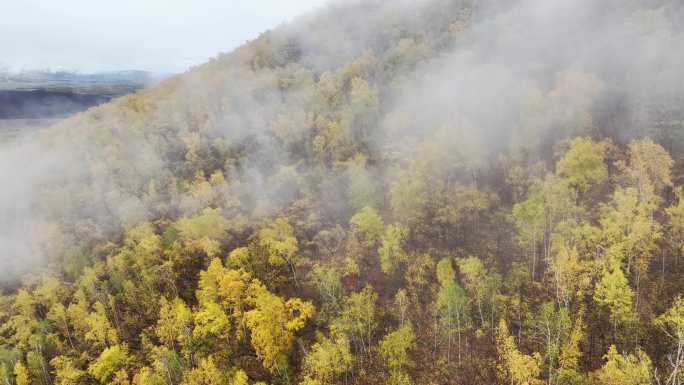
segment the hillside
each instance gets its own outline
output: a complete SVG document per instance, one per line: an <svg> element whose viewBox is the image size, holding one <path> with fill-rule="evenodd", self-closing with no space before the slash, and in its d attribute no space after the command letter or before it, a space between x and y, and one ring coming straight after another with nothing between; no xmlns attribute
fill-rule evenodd
<svg viewBox="0 0 684 385"><path fill-rule="evenodd" d="M684 278L684 192L682 185L684 147L684 6L677 1L499 0L370 0L341 2L267 32L234 51L147 88L79 113L45 130L28 133L0 146L0 382L9 385L131 384L136 385L262 384L680 384L684 379Z"/></svg>

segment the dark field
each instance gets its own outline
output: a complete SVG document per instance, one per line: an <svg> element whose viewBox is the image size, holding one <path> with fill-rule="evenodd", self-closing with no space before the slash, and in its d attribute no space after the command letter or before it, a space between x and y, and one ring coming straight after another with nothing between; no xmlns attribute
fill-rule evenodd
<svg viewBox="0 0 684 385"><path fill-rule="evenodd" d="M72 91L34 90L0 90L0 120L13 119L62 118L96 105L106 102L111 99L114 95L88 94L77 93Z"/></svg>
<svg viewBox="0 0 684 385"><path fill-rule="evenodd" d="M32 72L17 74L0 74L0 138L4 140L26 130L47 126L59 120L97 105L105 103L114 98L134 92L153 81L152 75L141 71L126 71L118 73L84 74L54 72Z"/></svg>

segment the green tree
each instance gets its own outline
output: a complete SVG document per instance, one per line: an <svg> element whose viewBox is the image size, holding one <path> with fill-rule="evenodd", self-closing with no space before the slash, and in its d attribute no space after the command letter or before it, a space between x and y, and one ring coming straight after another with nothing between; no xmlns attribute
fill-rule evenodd
<svg viewBox="0 0 684 385"><path fill-rule="evenodd" d="M315 264L311 270L308 277L311 284L318 292L322 305L318 313L325 321L337 314L341 306L342 298L344 294L344 288L341 279L341 275L337 268L332 266L326 266L319 264Z"/></svg>
<svg viewBox="0 0 684 385"><path fill-rule="evenodd" d="M154 369L154 373L147 372L140 375L139 379L150 379L154 381L158 378L163 378L167 385L178 384L182 381L184 366L179 355L175 350L164 347L153 347L150 354L152 361L152 365Z"/></svg>
<svg viewBox="0 0 684 385"><path fill-rule="evenodd" d="M384 222L376 210L370 207L365 207L353 216L350 221L352 235L356 237L365 248L374 248L381 239L384 232Z"/></svg>
<svg viewBox="0 0 684 385"><path fill-rule="evenodd" d="M450 283L455 279L456 275L455 271L453 267L452 259L448 257L440 259L436 266L436 274L438 282L442 285L446 285Z"/></svg>
<svg viewBox="0 0 684 385"><path fill-rule="evenodd" d="M488 313L493 320L494 314L494 301L501 279L497 274L490 273L479 258L472 256L465 258L458 259L458 264L460 275L466 289L469 293L471 299L475 304L480 321L480 327L484 328L486 324L485 317Z"/></svg>
<svg viewBox="0 0 684 385"><path fill-rule="evenodd" d="M440 334L446 335L447 343L447 361L450 362L451 358L452 338L454 334L458 334L458 357L460 362L461 356L461 333L467 329L470 325L470 319L467 310L467 299L464 291L458 284L455 279L456 273L453 267L452 259L447 257L440 260L436 266L436 271L437 279L440 285L437 295L435 306L436 316L439 322L439 326L435 325L435 350L437 346L437 339Z"/></svg>
<svg viewBox="0 0 684 385"><path fill-rule="evenodd" d="M411 323L406 323L398 329L387 334L381 341L379 345L379 352L380 356L388 370L389 376L387 380L387 384L403 383L408 376L407 371L416 365L410 357L410 350L414 348L415 342L415 335Z"/></svg>
<svg viewBox="0 0 684 385"><path fill-rule="evenodd" d="M361 291L352 293L346 298L339 316L333 323L334 329L349 336L351 341L357 346L359 352L369 355L372 347L374 331L377 326L376 309L376 303L378 299L378 295L371 286L367 285Z"/></svg>
<svg viewBox="0 0 684 385"><path fill-rule="evenodd" d="M381 241L381 245L378 251L380 258L380 265L383 272L387 274L391 274L396 271L396 270L400 264L406 261L407 257L406 253L403 248L403 244L408 233L406 229L398 225L391 224L386 227L386 229Z"/></svg>
<svg viewBox="0 0 684 385"><path fill-rule="evenodd" d="M372 170L367 169L367 160L362 154L357 154L353 159L348 162L348 167L346 173L348 180L347 194L349 204L354 211L362 210L365 207L376 207L379 203L378 195L380 191L377 180L374 177Z"/></svg>
<svg viewBox="0 0 684 385"><path fill-rule="evenodd" d="M39 382L42 384L48 384L52 382L50 375L48 365L45 358L43 354L44 353L41 348L34 350L30 351L26 354L26 358L27 368L29 372L29 378L33 380L33 382Z"/></svg>
<svg viewBox="0 0 684 385"><path fill-rule="evenodd" d="M518 233L518 242L524 249L530 261L532 279L535 279L539 257L538 253L539 245L544 240L545 220L544 195L539 191L534 191L528 195L525 201L515 204L512 211L513 217Z"/></svg>
<svg viewBox="0 0 684 385"><path fill-rule="evenodd" d="M657 250L657 242L662 236L660 224L654 218L655 206L648 202L640 202L639 193L635 187L624 188L617 188L609 205L604 206L602 216L600 220L601 224L603 240L606 246L607 263L626 263L626 273L636 273L635 278L644 276Z"/></svg>
<svg viewBox="0 0 684 385"><path fill-rule="evenodd" d="M571 185L581 192L585 192L593 185L603 183L608 177L608 170L605 162L607 146L606 142L596 142L588 137L578 137L570 141L570 147L556 165L556 174L567 179Z"/></svg>
<svg viewBox="0 0 684 385"><path fill-rule="evenodd" d="M558 307L557 303L553 301L547 301L541 305L536 315L531 322L532 329L537 340L543 348L545 353L543 358L546 365L548 378L555 378L562 346L568 335L572 326L569 310L563 307Z"/></svg>
<svg viewBox="0 0 684 385"><path fill-rule="evenodd" d="M230 226L230 222L222 216L219 209L206 208L198 215L191 217L185 217L180 220L174 225L178 230L183 238L187 240L199 240L206 237L215 240L220 240L225 236L225 232Z"/></svg>
<svg viewBox="0 0 684 385"><path fill-rule="evenodd" d="M612 266L612 269L605 269L600 281L596 285L594 293L594 299L598 304L606 306L610 309L610 319L616 332L618 325L630 325L637 319L633 309L633 302L634 294L627 280L619 266Z"/></svg>
<svg viewBox="0 0 684 385"><path fill-rule="evenodd" d="M393 310L401 327L408 319L408 313L410 304L407 292L404 288L398 290L394 298L394 306Z"/></svg>

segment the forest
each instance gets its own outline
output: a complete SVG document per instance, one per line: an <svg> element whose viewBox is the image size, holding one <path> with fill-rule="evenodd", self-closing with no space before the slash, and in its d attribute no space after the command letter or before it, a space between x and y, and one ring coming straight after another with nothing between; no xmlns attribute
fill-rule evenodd
<svg viewBox="0 0 684 385"><path fill-rule="evenodd" d="M336 3L267 32L242 47L136 93L115 99L0 147L0 385L193 385L340 384L676 385L684 383L684 6L679 0L415 0L356 0Z"/></svg>

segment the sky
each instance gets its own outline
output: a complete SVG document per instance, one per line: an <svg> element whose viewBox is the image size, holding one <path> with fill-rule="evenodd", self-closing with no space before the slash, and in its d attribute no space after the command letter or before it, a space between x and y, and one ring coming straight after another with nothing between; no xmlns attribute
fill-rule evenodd
<svg viewBox="0 0 684 385"><path fill-rule="evenodd" d="M325 5L329 0L86 0L0 0L0 69L20 70L43 69L89 72L131 70L144 70L162 73L181 72L193 65L200 64L222 52L226 52L258 36L262 32Z"/></svg>

